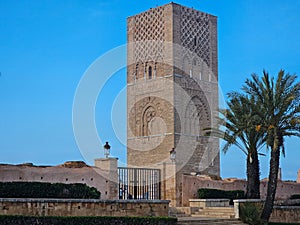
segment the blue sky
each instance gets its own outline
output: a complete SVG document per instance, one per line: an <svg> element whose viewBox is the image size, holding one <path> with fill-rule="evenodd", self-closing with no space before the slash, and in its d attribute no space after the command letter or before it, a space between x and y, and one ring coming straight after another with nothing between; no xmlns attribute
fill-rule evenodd
<svg viewBox="0 0 300 225"><path fill-rule="evenodd" d="M32 162L39 165L56 165L68 160L85 160L75 141L72 125L72 105L77 86L86 69L100 56L112 49L126 43L126 18L155 6L168 3L168 1L151 0L135 1L124 1L110 0L105 1L55 0L26 1L0 0L0 9L0 139L1 163L15 163ZM179 0L176 2L218 16L219 58L219 81L223 93L239 89L247 77L254 72L260 74L264 68L274 75L282 68L291 73L300 74L300 13L300 0L267 0L263 1L251 0ZM99 96L96 107L96 119L97 130L102 140L109 140L112 146L112 154L125 161L126 149L119 139L124 140L126 131L125 122L125 97L119 94L125 87L125 69L122 69L108 81ZM221 177L245 177L245 156L233 147L226 155L221 154ZM300 139L292 138L286 140L286 157L280 160L284 179L295 180L299 164ZM261 178L267 177L269 156L261 158ZM113 116L111 112L113 103L116 98L120 100ZM111 117L116 121L117 136L112 126ZM101 156L103 147L94 150Z"/></svg>

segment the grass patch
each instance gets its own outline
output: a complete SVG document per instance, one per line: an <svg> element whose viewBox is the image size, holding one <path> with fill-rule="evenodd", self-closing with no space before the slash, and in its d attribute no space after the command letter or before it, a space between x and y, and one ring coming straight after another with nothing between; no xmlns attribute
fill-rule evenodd
<svg viewBox="0 0 300 225"><path fill-rule="evenodd" d="M269 225L300 225L300 223L274 223L270 222Z"/></svg>
<svg viewBox="0 0 300 225"><path fill-rule="evenodd" d="M27 216L0 216L0 225L12 225L10 224L19 225L77 225L116 225L114 224L123 225L177 225L177 218L165 217L110 217L106 216L102 217L49 217Z"/></svg>

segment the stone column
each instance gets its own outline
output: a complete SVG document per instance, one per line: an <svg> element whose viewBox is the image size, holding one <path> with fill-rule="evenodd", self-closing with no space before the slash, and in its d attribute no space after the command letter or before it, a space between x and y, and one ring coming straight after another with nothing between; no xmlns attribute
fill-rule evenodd
<svg viewBox="0 0 300 225"><path fill-rule="evenodd" d="M170 200L170 206L176 206L177 199L176 194L176 163L168 162L164 162L162 165L162 180L161 185L162 183L161 191L162 199L166 200Z"/></svg>
<svg viewBox="0 0 300 225"><path fill-rule="evenodd" d="M100 159L95 159L95 163L96 171L102 176L106 179L106 189L105 193L101 193L101 198L104 199L109 199L113 200L119 198L118 193L118 158L98 158Z"/></svg>

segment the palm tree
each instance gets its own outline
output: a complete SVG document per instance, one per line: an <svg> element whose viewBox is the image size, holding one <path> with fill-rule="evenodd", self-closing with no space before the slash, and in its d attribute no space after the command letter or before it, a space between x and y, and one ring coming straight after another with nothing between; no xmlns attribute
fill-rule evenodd
<svg viewBox="0 0 300 225"><path fill-rule="evenodd" d="M246 198L251 198L253 199L260 198L260 181L259 177L260 173L259 165L258 152L259 148L264 144L264 133L256 132L254 124L260 123L259 118L256 114L257 107L254 103L254 99L250 99L238 93L233 92L228 94L229 100L227 101L228 109L220 110L221 117L217 119L220 129L208 128L206 130L206 135L212 135L223 139L227 142L221 150L225 153L228 151L229 147L233 145L237 146L246 155L247 169L247 185Z"/></svg>
<svg viewBox="0 0 300 225"><path fill-rule="evenodd" d="M300 137L300 82L296 83L297 76L295 75L286 74L283 70L280 70L277 77L276 82L274 82L274 78L270 78L268 73L264 71L261 80L256 74L252 75L252 80L247 79L243 89L245 92L254 98L263 113L260 116L263 122L256 125L256 130L266 134L266 144L271 149L270 166L268 186L266 199L261 216L262 221L267 224L273 208L277 185L279 164L280 152L285 153L284 142L284 137L296 136Z"/></svg>

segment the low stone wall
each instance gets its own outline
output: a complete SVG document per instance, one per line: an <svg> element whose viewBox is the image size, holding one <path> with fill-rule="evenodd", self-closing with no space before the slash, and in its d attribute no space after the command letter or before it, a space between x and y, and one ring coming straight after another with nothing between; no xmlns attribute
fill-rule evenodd
<svg viewBox="0 0 300 225"><path fill-rule="evenodd" d="M169 208L169 201L165 200L92 200L70 199L14 199L2 198L0 201L0 215L12 215L35 216L168 216Z"/></svg>
<svg viewBox="0 0 300 225"><path fill-rule="evenodd" d="M274 206L270 219L270 222L288 223L292 223L299 222L300 220L300 206ZM264 200L248 200L242 199L244 200L234 200L235 218L240 218L240 206L246 203L253 203L262 207Z"/></svg>
<svg viewBox="0 0 300 225"><path fill-rule="evenodd" d="M271 222L272 222L291 223L300 221L300 206L275 206L272 213L271 218Z"/></svg>
<svg viewBox="0 0 300 225"><path fill-rule="evenodd" d="M230 200L228 199L190 199L189 202L190 207L197 207L201 208L212 207L229 207L229 204Z"/></svg>

